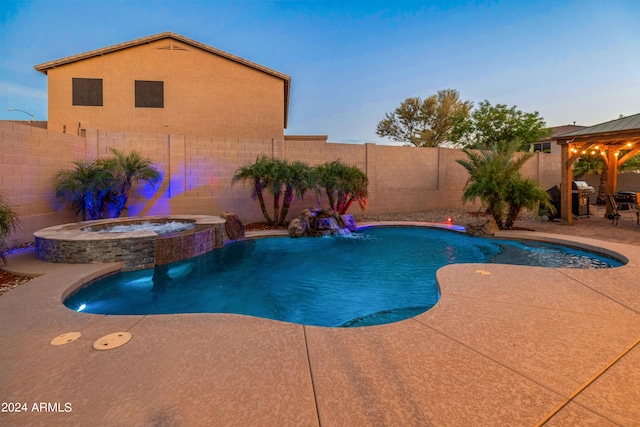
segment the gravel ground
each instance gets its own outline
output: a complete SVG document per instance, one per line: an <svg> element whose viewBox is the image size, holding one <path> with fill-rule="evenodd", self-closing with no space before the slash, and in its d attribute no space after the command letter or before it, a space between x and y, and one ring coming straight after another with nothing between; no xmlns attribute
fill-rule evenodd
<svg viewBox="0 0 640 427"><path fill-rule="evenodd" d="M406 221L429 222L446 222L447 218L451 217L454 224L464 225L464 223L472 219L475 212L462 209L455 209L445 209L425 211L421 212L403 213L375 214L354 214L357 223L376 221Z"/></svg>
<svg viewBox="0 0 640 427"><path fill-rule="evenodd" d="M18 276L8 273L0 269L0 296L5 293L14 288L22 284L27 282L32 279L32 277Z"/></svg>
<svg viewBox="0 0 640 427"><path fill-rule="evenodd" d="M17 276L9 273L3 270L2 269L3 262L0 257L0 295L1 295L16 287L17 286L27 282L34 277L22 276ZM33 246L33 243L25 243L25 244L11 248L6 249L0 252L0 255L5 256L15 251L15 250L27 248Z"/></svg>
<svg viewBox="0 0 640 427"><path fill-rule="evenodd" d="M481 215L478 210L455 208L443 209L418 212L385 214L354 214L357 223L375 221L405 221L428 222L446 222L450 216L453 224L465 226L468 222ZM539 221L535 215L526 212L521 215L520 221L526 222L535 221Z"/></svg>

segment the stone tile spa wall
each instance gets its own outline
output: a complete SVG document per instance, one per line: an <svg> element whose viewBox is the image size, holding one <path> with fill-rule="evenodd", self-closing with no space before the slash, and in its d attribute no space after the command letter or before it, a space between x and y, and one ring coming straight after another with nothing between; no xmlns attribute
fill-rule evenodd
<svg viewBox="0 0 640 427"><path fill-rule="evenodd" d="M35 233L36 249L36 258L43 261L57 263L85 263L124 262L123 271L139 270L183 260L206 253L216 248L222 247L224 242L224 220L218 217L199 216L200 223L182 217L105 220L68 224L46 228ZM112 233L100 233L82 230L88 227L142 223L146 221L163 222L175 220L196 222L194 229L163 235L158 235L151 231L143 231Z"/></svg>

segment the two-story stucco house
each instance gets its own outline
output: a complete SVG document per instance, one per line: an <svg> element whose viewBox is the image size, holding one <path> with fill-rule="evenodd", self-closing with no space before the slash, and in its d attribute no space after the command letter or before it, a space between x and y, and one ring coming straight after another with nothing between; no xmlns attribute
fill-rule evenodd
<svg viewBox="0 0 640 427"><path fill-rule="evenodd" d="M286 75L176 34L167 32L36 65L34 69L48 75L48 129L60 132L75 133L88 128L113 131L201 135L240 138L283 138L287 122L291 78Z"/></svg>

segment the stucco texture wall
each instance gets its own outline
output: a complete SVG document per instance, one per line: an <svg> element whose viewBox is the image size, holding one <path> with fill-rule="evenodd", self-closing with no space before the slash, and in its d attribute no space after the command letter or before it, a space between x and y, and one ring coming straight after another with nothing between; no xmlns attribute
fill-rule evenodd
<svg viewBox="0 0 640 427"><path fill-rule="evenodd" d="M129 131L199 135L232 135L249 138L283 138L285 113L284 81L272 75L172 39L164 39L48 69L49 101L49 130L77 134L79 129L109 129L113 131ZM103 79L103 106L72 106L72 78ZM164 108L135 108L135 84L135 80L164 81Z"/></svg>
<svg viewBox="0 0 640 427"><path fill-rule="evenodd" d="M460 150L441 148L426 148L329 143L321 138L295 137L264 139L208 137L172 134L115 132L88 129L85 137L63 134L12 122L0 122L0 189L9 204L20 216L23 225L18 232L11 235L8 244L16 244L31 240L33 231L47 226L80 220L67 208L61 208L52 188L58 170L72 168L72 160L101 158L110 155L109 148L114 147L125 151L136 150L153 161L164 178L155 188L138 184L127 215L201 214L216 215L225 210L237 213L244 222L264 220L257 201L252 200L249 186L241 184L231 185L232 176L239 167L253 163L262 154L292 161L299 160L314 165L337 159L366 171L370 181L368 213L414 212L432 209L464 207L460 199L468 174L455 160L466 157ZM560 183L560 157L552 154L538 153L524 167L524 175L536 179L545 189ZM288 218L296 217L303 208L317 207L318 203L313 193L307 193L303 200L294 201ZM480 204L464 206L469 210L480 209ZM359 214L360 208L355 204L349 212ZM326 201L321 199L320 204L326 206Z"/></svg>

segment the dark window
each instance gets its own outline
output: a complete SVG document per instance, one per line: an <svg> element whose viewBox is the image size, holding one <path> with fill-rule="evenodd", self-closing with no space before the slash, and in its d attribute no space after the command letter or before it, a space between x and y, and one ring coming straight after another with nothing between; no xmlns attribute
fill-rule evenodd
<svg viewBox="0 0 640 427"><path fill-rule="evenodd" d="M135 107L152 108L164 108L164 88L163 81L145 81L135 80Z"/></svg>
<svg viewBox="0 0 640 427"><path fill-rule="evenodd" d="M103 79L81 78L72 78L72 105L77 106L103 106Z"/></svg>
<svg viewBox="0 0 640 427"><path fill-rule="evenodd" d="M533 144L533 150L536 152L544 152L548 153L551 152L551 143L535 143L537 144Z"/></svg>

